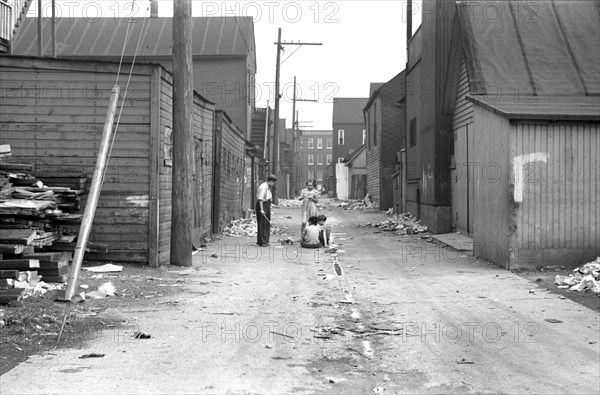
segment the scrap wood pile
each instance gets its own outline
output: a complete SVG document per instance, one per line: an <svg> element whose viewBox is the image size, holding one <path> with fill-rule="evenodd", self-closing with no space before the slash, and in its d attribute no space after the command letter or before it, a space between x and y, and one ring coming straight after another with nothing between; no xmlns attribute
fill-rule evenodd
<svg viewBox="0 0 600 395"><path fill-rule="evenodd" d="M257 223L255 214L252 214L251 218L233 220L224 228L223 233L224 235L234 237L240 237L244 236L251 237L256 236L258 231ZM284 233L283 229L280 228L272 223L270 233L273 235L279 235Z"/></svg>
<svg viewBox="0 0 600 395"><path fill-rule="evenodd" d="M343 208L346 210L362 210L368 207L364 200L351 200L347 202L338 203L337 207Z"/></svg>
<svg viewBox="0 0 600 395"><path fill-rule="evenodd" d="M77 213L81 207L81 196L85 189L86 177L80 174L68 176L39 172L34 176L34 165L26 163L6 162L6 156L10 155L10 148L7 154L0 155L0 303L6 303L12 300L19 300L27 289L46 289L48 283L63 283L67 281L70 261L75 247L82 215Z"/></svg>
<svg viewBox="0 0 600 395"><path fill-rule="evenodd" d="M423 233L428 231L427 226L423 226L416 218L409 213L405 213L397 215L389 215L388 218L378 223L368 223L364 225L358 225L363 226L381 229L385 231L394 231L398 234L402 235Z"/></svg>
<svg viewBox="0 0 600 395"><path fill-rule="evenodd" d="M573 272L566 276L556 275L554 283L560 288L568 289L580 292L582 291L589 290L593 293L600 295L600 257L597 257L597 259L573 270Z"/></svg>

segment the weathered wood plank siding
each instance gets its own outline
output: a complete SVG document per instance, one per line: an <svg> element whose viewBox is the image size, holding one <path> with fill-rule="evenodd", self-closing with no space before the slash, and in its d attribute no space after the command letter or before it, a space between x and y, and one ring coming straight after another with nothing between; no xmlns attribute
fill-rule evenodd
<svg viewBox="0 0 600 395"><path fill-rule="evenodd" d="M84 174L91 179L95 165L111 90L115 82L118 64L82 61L71 61L17 57L0 57L0 92L0 136L2 143L11 144L14 160L33 163L38 174L53 175L71 175ZM123 260L148 261L148 211L150 148L149 142L151 77L153 66L144 65L135 67L123 109L116 135L89 241L110 244L110 254L95 255L93 259L112 259L117 255ZM129 68L124 66L119 82L122 96Z"/></svg>
<svg viewBox="0 0 600 395"><path fill-rule="evenodd" d="M198 95L194 96L193 132L195 141L194 170L194 180L196 197L194 201L194 213L195 235L196 243L200 239L211 234L212 214L213 161L214 106L212 103L208 102Z"/></svg>
<svg viewBox="0 0 600 395"><path fill-rule="evenodd" d="M454 230L469 234L473 232L473 195L475 186L473 172L473 157L474 153L473 136L473 102L466 100L466 95L470 93L468 76L464 56L461 65L457 94L454 111L453 127L454 139L454 152L451 170L452 208L452 226Z"/></svg>
<svg viewBox="0 0 600 395"><path fill-rule="evenodd" d="M195 93L192 124L193 130L193 156L192 171L194 194L192 198L194 212L189 214L194 216L194 242L198 244L201 238L210 234L211 228L212 195L213 149L214 105ZM171 216L172 190L172 124L173 118L172 105L173 88L171 74L163 73L161 81L161 98L159 148L159 194L159 216L158 257L160 265L169 264L170 259Z"/></svg>
<svg viewBox="0 0 600 395"><path fill-rule="evenodd" d="M381 188L381 153L382 149L381 134L381 99L377 97L367 111L366 117L367 139L366 143L367 147L366 155L367 161L367 191L371 194L371 198L374 203L380 204Z"/></svg>
<svg viewBox="0 0 600 395"><path fill-rule="evenodd" d="M511 188L513 192L510 197L514 206L511 245L511 268L544 266L549 264L578 265L594 259L600 250L600 206L597 201L600 194L600 123L546 123L520 122L512 124L510 132Z"/></svg>
<svg viewBox="0 0 600 395"><path fill-rule="evenodd" d="M218 197L215 201L214 214L214 220L217 221L213 226L214 231L221 232L228 222L234 219L242 217L244 209L243 200L244 176L245 172L244 167L244 161L246 153L245 148L245 139L243 133L231 120L224 111L216 111L216 124L220 134L219 144L216 148L220 154L220 158L214 158L219 161L219 170L216 174L214 182L219 184L218 193Z"/></svg>
<svg viewBox="0 0 600 395"><path fill-rule="evenodd" d="M509 151L507 131L509 127L509 121L505 119L478 107L474 107L474 116L473 141L477 149L473 151L472 161L479 164L478 171L474 172L473 182L477 186L473 203L473 226L474 256L480 256L504 267L508 267L509 245L509 221L511 206L508 199L509 183ZM498 174L493 172L494 169L499 170ZM486 167L486 171L481 171L482 167Z"/></svg>

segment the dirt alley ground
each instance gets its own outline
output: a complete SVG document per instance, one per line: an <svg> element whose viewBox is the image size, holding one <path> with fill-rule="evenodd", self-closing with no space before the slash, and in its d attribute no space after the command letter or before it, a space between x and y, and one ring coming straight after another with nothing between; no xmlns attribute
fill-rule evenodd
<svg viewBox="0 0 600 395"><path fill-rule="evenodd" d="M533 272L532 281L473 257L427 241L416 235L402 236L357 225L384 219L385 214L371 210L347 211L337 208L324 208L341 249L336 255L275 244L280 235L271 236L272 246L258 249L252 237L222 237L194 256L194 268L169 267L156 269L127 267L123 275L109 275L96 281L113 281L121 295L103 301L87 301L74 307L67 326L72 340L53 350L55 323L49 324L46 347L0 377L0 393L490 393L598 393L600 389L598 298L588 294L585 301L593 310L551 291L552 286ZM273 214L273 224L286 228L288 236L299 237L299 207L278 207ZM13 353L18 334L7 339L4 327L0 358ZM134 339L131 335L139 330L151 334L151 339ZM105 354L100 358L79 359L84 354ZM53 321L61 320L60 309L53 313ZM80 328L78 320L94 323ZM75 336L77 330L85 330L84 336Z"/></svg>

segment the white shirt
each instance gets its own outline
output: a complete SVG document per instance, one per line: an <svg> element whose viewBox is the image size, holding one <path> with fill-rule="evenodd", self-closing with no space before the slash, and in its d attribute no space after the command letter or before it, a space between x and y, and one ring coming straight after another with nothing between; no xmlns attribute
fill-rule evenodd
<svg viewBox="0 0 600 395"><path fill-rule="evenodd" d="M260 184L257 190L257 200L268 201L272 200L272 195L268 182L263 182L265 183Z"/></svg>

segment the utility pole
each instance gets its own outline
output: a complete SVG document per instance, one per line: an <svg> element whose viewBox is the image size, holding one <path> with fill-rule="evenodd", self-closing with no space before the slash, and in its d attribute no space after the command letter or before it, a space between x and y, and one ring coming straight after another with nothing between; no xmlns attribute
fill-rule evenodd
<svg viewBox="0 0 600 395"><path fill-rule="evenodd" d="M296 76L294 76L293 93L293 101L292 130L292 151L293 155L292 162L292 168L295 171L290 175L294 181L294 190L299 190L301 185L300 172L297 166L298 164L297 135L297 131L298 117L296 109L296 102L300 101L309 102L317 102L317 100L305 99L296 99Z"/></svg>
<svg viewBox="0 0 600 395"><path fill-rule="evenodd" d="M279 132L279 100L281 96L280 93L280 79L281 53L284 45L294 45L298 46L307 45L322 45L322 43L303 43L299 42L295 43L291 42L281 42L282 31L280 27L278 30L278 41L274 44L277 45L276 69L275 92L274 119L274 137L273 139L274 147L272 159L273 167L271 168L276 176L279 172L280 161ZM276 191L276 187L273 192L274 201L277 202Z"/></svg>
<svg viewBox="0 0 600 395"><path fill-rule="evenodd" d="M179 0L173 2L173 133L172 203L170 257L171 264L181 266L192 266L192 220L193 216L192 195L192 182L191 173L193 138L192 129L193 93L192 34L192 0Z"/></svg>
<svg viewBox="0 0 600 395"><path fill-rule="evenodd" d="M52 35L52 57L55 58L57 57L56 42L56 0L52 0L52 21L51 19L52 32L51 37Z"/></svg>
<svg viewBox="0 0 600 395"><path fill-rule="evenodd" d="M42 44L43 46L42 39L42 0L38 0L37 6L38 6L37 28L38 34L37 40L38 48L38 57L42 57L43 53Z"/></svg>
<svg viewBox="0 0 600 395"><path fill-rule="evenodd" d="M280 27L278 30L277 52L276 61L276 69L275 92L274 119L274 136L273 141L274 145L272 162L272 172L277 175L279 172L279 112L280 86L280 58L282 49L281 44L282 29Z"/></svg>

